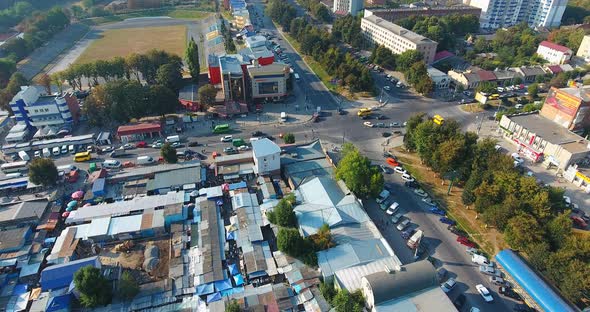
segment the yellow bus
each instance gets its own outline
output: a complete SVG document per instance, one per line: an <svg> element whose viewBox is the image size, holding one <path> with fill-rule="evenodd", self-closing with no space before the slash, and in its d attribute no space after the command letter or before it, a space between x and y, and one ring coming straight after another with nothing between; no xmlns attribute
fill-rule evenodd
<svg viewBox="0 0 590 312"><path fill-rule="evenodd" d="M433 122L439 125L442 125L444 122L444 118L438 114L433 117Z"/></svg>
<svg viewBox="0 0 590 312"><path fill-rule="evenodd" d="M361 108L357 113L357 114L359 117L363 117L371 115L372 112L370 108Z"/></svg>
<svg viewBox="0 0 590 312"><path fill-rule="evenodd" d="M77 162L82 162L86 161L91 160L91 156L90 152L79 152L81 153L76 153L74 157L74 161Z"/></svg>

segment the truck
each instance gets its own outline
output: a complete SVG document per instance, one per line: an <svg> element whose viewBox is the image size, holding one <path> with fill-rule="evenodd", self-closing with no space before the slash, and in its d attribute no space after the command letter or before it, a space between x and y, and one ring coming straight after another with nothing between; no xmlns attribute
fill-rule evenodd
<svg viewBox="0 0 590 312"><path fill-rule="evenodd" d="M28 161L30 160L30 156L24 151L20 151L19 150L18 155L23 161Z"/></svg>
<svg viewBox="0 0 590 312"><path fill-rule="evenodd" d="M128 154L128 150L127 152L124 148L119 148L114 150L110 153L110 157L114 158L121 157L122 157Z"/></svg>
<svg viewBox="0 0 590 312"><path fill-rule="evenodd" d="M146 165L151 164L155 162L154 158L150 156L138 156L136 160L137 165Z"/></svg>
<svg viewBox="0 0 590 312"><path fill-rule="evenodd" d="M418 230L408 239L407 244L407 246L412 249L415 249L419 244L423 236L423 232L422 230Z"/></svg>
<svg viewBox="0 0 590 312"><path fill-rule="evenodd" d="M177 135L172 135L174 136L169 136L166 138L166 142L171 143L180 142L180 137Z"/></svg>
<svg viewBox="0 0 590 312"><path fill-rule="evenodd" d="M281 112L280 117L280 122L286 122L287 120L287 116L286 112Z"/></svg>

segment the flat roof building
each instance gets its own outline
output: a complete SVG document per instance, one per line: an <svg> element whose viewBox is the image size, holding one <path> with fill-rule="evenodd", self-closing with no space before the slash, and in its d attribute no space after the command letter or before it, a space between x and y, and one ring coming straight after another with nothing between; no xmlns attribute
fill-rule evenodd
<svg viewBox="0 0 590 312"><path fill-rule="evenodd" d="M433 63L437 48L437 42L436 42L409 30L371 14L373 13L369 10L365 10L365 15L361 21L361 29L366 39L375 44L383 45L395 54L400 54L408 50L416 50L422 53L424 62L427 64Z"/></svg>
<svg viewBox="0 0 590 312"><path fill-rule="evenodd" d="M590 125L590 86L583 86L581 87L559 88L552 87L548 93L540 113L540 115L567 129L574 131L586 128Z"/></svg>
<svg viewBox="0 0 590 312"><path fill-rule="evenodd" d="M117 135L121 140L123 142L127 142L132 141L141 140L148 137L152 139L155 133L158 137L162 135L162 127L160 123L140 123L136 124L119 126L117 130Z"/></svg>

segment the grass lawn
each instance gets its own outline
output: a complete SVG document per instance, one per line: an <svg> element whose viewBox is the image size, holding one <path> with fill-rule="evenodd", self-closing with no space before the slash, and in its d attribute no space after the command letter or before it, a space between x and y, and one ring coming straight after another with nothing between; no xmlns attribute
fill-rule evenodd
<svg viewBox="0 0 590 312"><path fill-rule="evenodd" d="M86 63L102 59L110 59L117 56L125 57L132 53L144 53L152 49L160 49L178 55L182 57L186 44L186 27L182 25L174 26L139 28L115 29L104 31L101 38L93 42L82 54L76 61L76 63Z"/></svg>
<svg viewBox="0 0 590 312"><path fill-rule="evenodd" d="M130 13L113 15L100 17L90 18L83 20L82 22L90 26L121 21L130 18L144 17L163 16L168 16L173 18L188 19L201 19L213 13L210 12L205 12L200 10L185 8L187 9L165 9L147 10L134 12Z"/></svg>
<svg viewBox="0 0 590 312"><path fill-rule="evenodd" d="M484 110L479 103L472 103L468 104L464 104L460 106L460 109L466 112L473 113L479 113L484 111Z"/></svg>

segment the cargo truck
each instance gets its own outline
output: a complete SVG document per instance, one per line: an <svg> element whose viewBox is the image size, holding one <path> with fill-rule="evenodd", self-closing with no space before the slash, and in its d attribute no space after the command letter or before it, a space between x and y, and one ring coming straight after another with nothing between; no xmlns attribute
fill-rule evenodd
<svg viewBox="0 0 590 312"><path fill-rule="evenodd" d="M423 236L423 231L421 230L417 230L410 238L407 242L407 246L412 249L415 249L419 244Z"/></svg>

